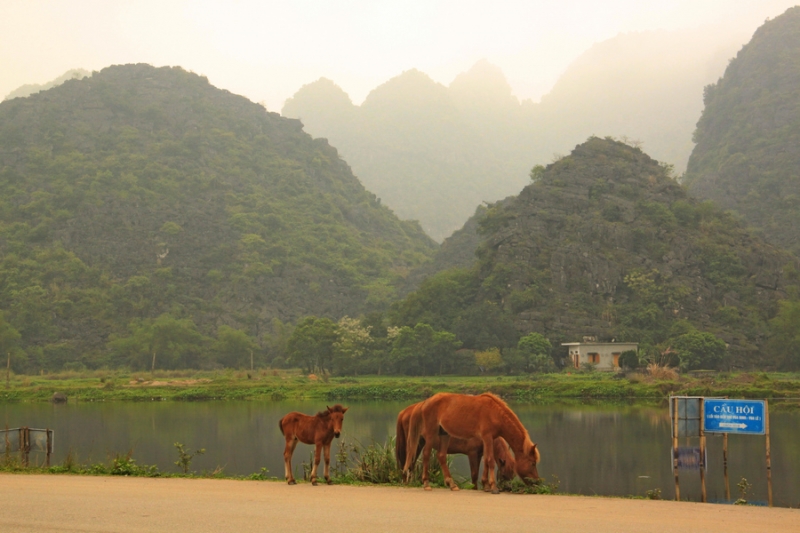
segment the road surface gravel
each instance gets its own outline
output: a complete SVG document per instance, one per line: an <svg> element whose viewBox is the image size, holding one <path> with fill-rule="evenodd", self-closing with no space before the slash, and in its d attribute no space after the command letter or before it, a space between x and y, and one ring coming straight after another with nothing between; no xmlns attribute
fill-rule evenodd
<svg viewBox="0 0 800 533"><path fill-rule="evenodd" d="M348 533L413 532L537 532L635 533L678 532L771 533L800 532L800 510L789 509L576 496L490 494L466 490L455 492L440 488L428 493L418 488L384 487L287 485L283 483L203 479L162 479L52 475L0 474L0 533L93 532L139 533L144 532L234 532L238 533L280 531Z"/></svg>

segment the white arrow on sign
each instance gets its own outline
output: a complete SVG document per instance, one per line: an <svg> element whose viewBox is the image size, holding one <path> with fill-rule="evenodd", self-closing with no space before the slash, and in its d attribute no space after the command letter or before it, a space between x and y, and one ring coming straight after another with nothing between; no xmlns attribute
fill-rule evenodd
<svg viewBox="0 0 800 533"><path fill-rule="evenodd" d="M734 423L727 423L723 422L719 424L719 427L730 428L744 429L747 428L747 425L742 423L738 424Z"/></svg>

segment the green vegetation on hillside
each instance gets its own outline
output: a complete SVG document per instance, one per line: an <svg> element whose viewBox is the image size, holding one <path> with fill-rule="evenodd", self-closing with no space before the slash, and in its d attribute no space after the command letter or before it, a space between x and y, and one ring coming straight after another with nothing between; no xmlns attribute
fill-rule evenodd
<svg viewBox="0 0 800 533"><path fill-rule="evenodd" d="M603 340L639 342L641 359L680 366L687 371L695 368L778 366L796 369L797 361L767 339L781 327L785 338L797 343L791 308L788 298L798 281L798 260L750 234L741 222L708 203L697 202L675 181L668 166L661 165L638 149L610 139L591 138L569 155L535 173L535 181L516 198L491 206L479 219L481 238L476 267L446 270L424 280L420 289L392 307L389 321L398 326L426 323L439 330L454 332L465 348L480 350L498 348L509 353L517 348L519 337L532 331L544 334L554 345L591 335Z"/></svg>
<svg viewBox="0 0 800 533"><path fill-rule="evenodd" d="M263 363L272 345L285 337L284 325L311 313L334 318L387 308L409 271L427 261L436 247L416 223L400 221L357 181L336 151L323 140L312 140L295 120L282 118L243 98L212 87L205 78L174 68L131 65L111 67L82 80L70 80L52 90L0 103L0 342L15 371L126 365L135 368L172 368Z"/></svg>
<svg viewBox="0 0 800 533"><path fill-rule="evenodd" d="M695 133L696 146L690 159L685 181L691 192L699 197L713 200L722 207L736 211L752 226L760 230L769 241L800 255L800 161L800 28L800 7L793 7L780 16L768 21L756 31L752 39L730 63L723 77L715 84L707 86L705 92L705 107Z"/></svg>

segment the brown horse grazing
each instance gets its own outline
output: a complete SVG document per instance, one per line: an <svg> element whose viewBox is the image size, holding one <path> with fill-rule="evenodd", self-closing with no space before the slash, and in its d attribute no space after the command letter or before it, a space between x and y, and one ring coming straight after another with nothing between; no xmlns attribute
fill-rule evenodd
<svg viewBox="0 0 800 533"><path fill-rule="evenodd" d="M438 393L422 403L419 409L421 416L412 418L406 445L406 460L403 473L408 479L420 438L424 438L423 458L429 458L433 443L437 436L440 443L437 454L447 485L453 490L458 490L447 467L446 458L451 437L465 439L478 438L482 440L484 453L484 468L488 471L489 481L484 490L499 494L495 478L495 462L493 440L502 436L511 447L516 459L516 473L527 483L531 479L538 479L537 464L541 458L536 444L532 442L525 428L510 408L497 396L487 393L475 396L449 393ZM429 483L429 460L423 460L423 483L426 490L431 490Z"/></svg>
<svg viewBox="0 0 800 533"><path fill-rule="evenodd" d="M328 485L332 484L330 477L330 450L332 439L340 437L344 414L349 409L337 404L332 407L327 407L327 410L318 412L315 416L310 416L297 412L292 412L283 417L279 423L279 427L286 440L284 453L285 473L289 485L297 484L292 474L291 459L298 441L308 444L315 444L315 455L311 478L312 485L317 486L317 472L320 461L320 454L324 449L324 477Z"/></svg>
<svg viewBox="0 0 800 533"><path fill-rule="evenodd" d="M483 455L483 441L478 438L462 439L451 436L447 450L447 454L462 454L467 455L470 467L473 489L478 490L478 477L481 459ZM398 466L405 464L407 454L406 443L409 428L414 415L420 417L419 408L423 402L419 402L404 409L399 413L397 420L396 447L396 457ZM511 452L508 444L501 436L494 440L494 455L499 468L498 477L502 480L512 480L515 475L515 459ZM420 439L420 444L413 459L415 464L423 448L424 439ZM488 484L488 471L484 468L481 480L484 487ZM438 450L440 444L437 438L433 448Z"/></svg>

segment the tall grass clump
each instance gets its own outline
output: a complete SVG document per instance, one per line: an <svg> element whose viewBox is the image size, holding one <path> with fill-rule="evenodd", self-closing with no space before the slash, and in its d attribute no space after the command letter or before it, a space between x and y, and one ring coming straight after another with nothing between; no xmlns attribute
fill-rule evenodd
<svg viewBox="0 0 800 533"><path fill-rule="evenodd" d="M398 466L395 456L396 441L394 436L390 436L383 444L374 442L368 446L364 446L357 442L342 441L336 454L336 466L333 473L337 482L344 483L403 484L402 466ZM433 451L430 456L431 464L429 475L431 485L445 487L443 473ZM411 485L420 485L422 474L422 461L417 461ZM448 455L448 466L451 466L451 459Z"/></svg>
<svg viewBox="0 0 800 533"><path fill-rule="evenodd" d="M652 362L647 367L647 371L650 376L655 379L660 380L665 380L674 381L678 379L678 375L677 371L670 367L665 365L659 365L658 363Z"/></svg>

